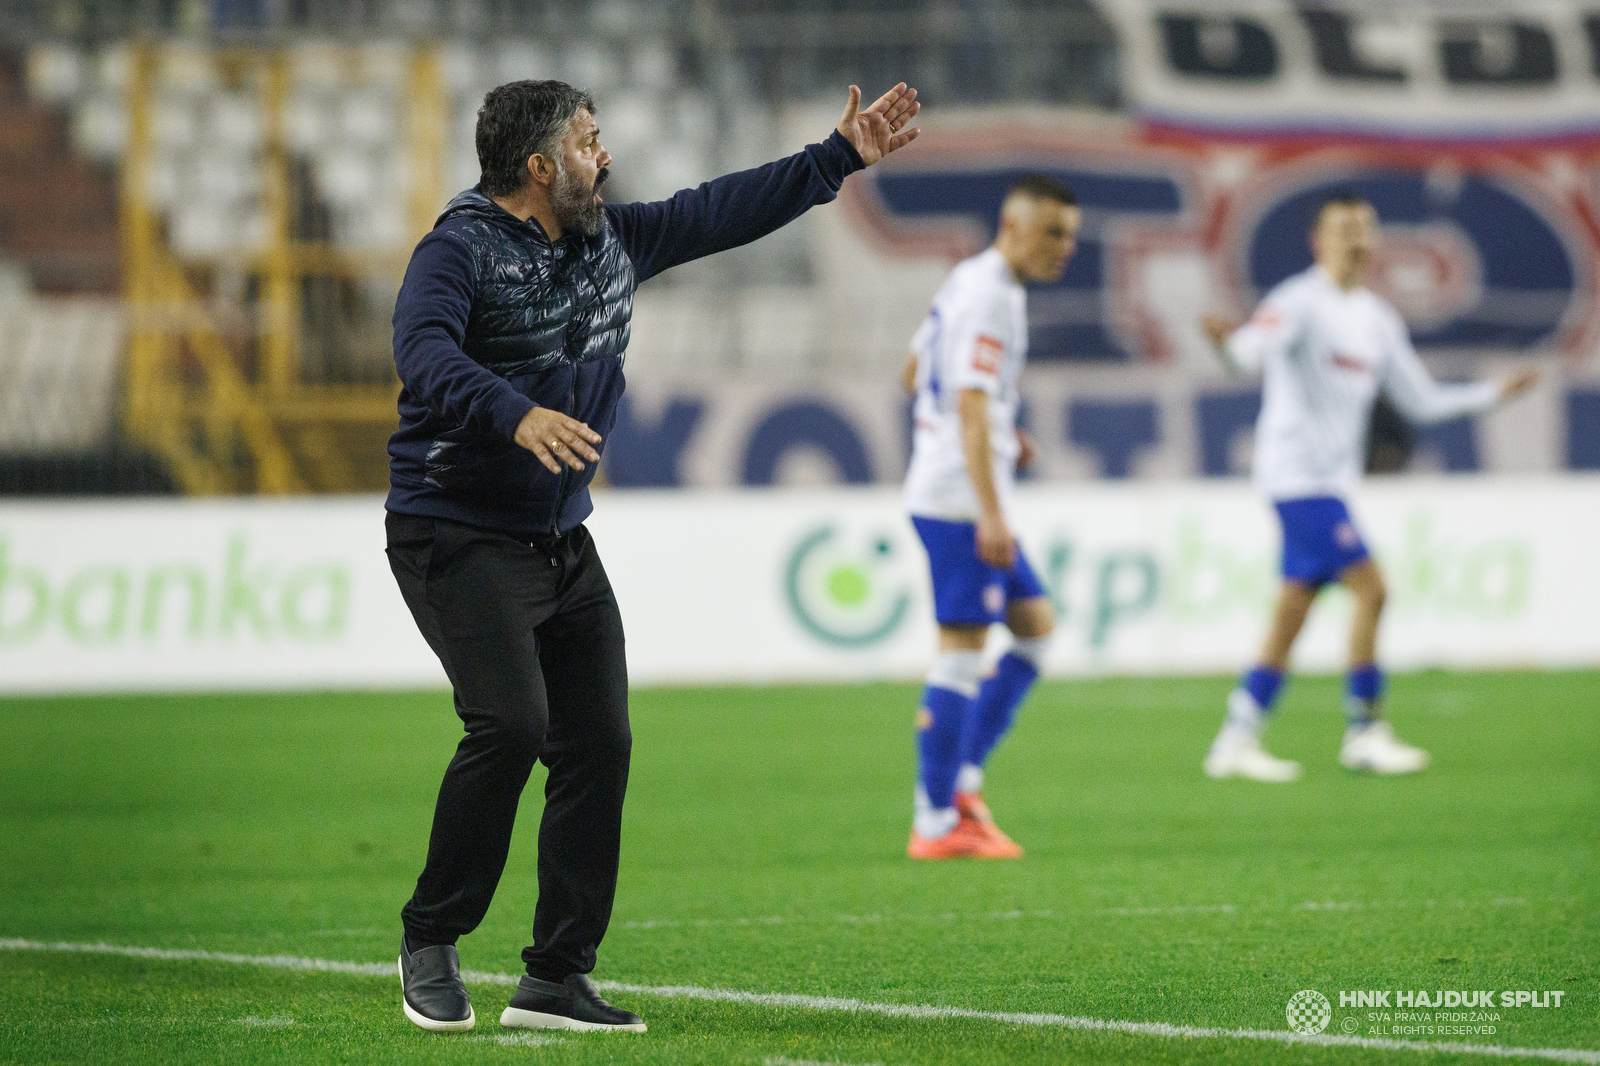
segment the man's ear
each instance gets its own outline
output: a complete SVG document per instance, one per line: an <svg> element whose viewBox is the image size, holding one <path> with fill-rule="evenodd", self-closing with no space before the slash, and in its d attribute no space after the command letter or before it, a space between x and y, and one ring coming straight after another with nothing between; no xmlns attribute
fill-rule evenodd
<svg viewBox="0 0 1600 1066"><path fill-rule="evenodd" d="M527 159L526 167L531 181L542 186L549 187L555 179L555 169L551 161L543 155L535 153Z"/></svg>

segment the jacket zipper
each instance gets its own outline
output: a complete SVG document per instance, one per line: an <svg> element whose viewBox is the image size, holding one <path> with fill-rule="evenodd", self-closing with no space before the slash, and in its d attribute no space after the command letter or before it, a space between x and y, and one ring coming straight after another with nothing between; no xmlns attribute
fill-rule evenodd
<svg viewBox="0 0 1600 1066"><path fill-rule="evenodd" d="M560 536L559 520L564 509L571 468L564 465L559 477L556 505L551 521L551 533ZM577 253L576 264L586 277L594 293L591 303L600 301L603 297L602 289L581 253ZM576 381L578 360L574 359L569 363L572 375L569 385L565 414L575 418L576 396ZM587 304L584 308L574 310L574 321L589 308Z"/></svg>
<svg viewBox="0 0 1600 1066"><path fill-rule="evenodd" d="M558 483L558 490L555 507L551 520L551 531L553 535L560 536L559 520L565 506L568 482L571 468L563 464ZM573 413L576 403L576 365L574 362L571 366L571 377L568 392L565 414L575 417Z"/></svg>

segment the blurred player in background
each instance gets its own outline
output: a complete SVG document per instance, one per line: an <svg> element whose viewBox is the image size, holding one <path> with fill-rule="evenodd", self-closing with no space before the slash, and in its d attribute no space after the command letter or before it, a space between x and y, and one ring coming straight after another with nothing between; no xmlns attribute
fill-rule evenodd
<svg viewBox="0 0 1600 1066"><path fill-rule="evenodd" d="M1282 580L1275 612L1260 658L1229 696L1226 719L1203 764L1207 775L1283 783L1299 776L1300 764L1267 754L1258 739L1281 689L1291 650L1317 592L1330 581L1344 584L1354 596L1346 700L1347 727L1339 758L1346 768L1388 774L1417 772L1428 766L1427 752L1399 741L1379 714L1385 680L1376 660L1376 635L1386 593L1383 579L1353 523L1344 500L1361 475L1369 416L1380 390L1411 422L1428 423L1481 413L1528 388L1538 376L1528 369L1499 382L1435 383L1416 356L1399 313L1364 285L1377 243L1377 217L1372 205L1355 194L1340 194L1322 203L1311 230L1314 266L1274 287L1249 322L1237 330L1223 318L1208 315L1201 324L1221 357L1233 371L1264 373L1263 400L1256 432L1252 477L1276 507L1283 531Z"/></svg>
<svg viewBox="0 0 1600 1066"><path fill-rule="evenodd" d="M1028 336L1025 283L1058 280L1073 252L1082 214L1073 194L1053 178L1037 174L1019 179L1002 202L998 237L990 248L958 265L938 292L926 320L914 336L905 382L915 393L913 454L905 488L906 504L929 557L939 629L938 651L918 711L919 775L908 855L918 859L1021 857L1022 849L998 829L981 796L984 762L1007 729L1037 675L1055 618L1048 598L1012 534L1009 515L1015 471L1031 458L1031 443L1015 423ZM1004 622L1015 638L991 677L983 679L982 654L989 626Z"/></svg>

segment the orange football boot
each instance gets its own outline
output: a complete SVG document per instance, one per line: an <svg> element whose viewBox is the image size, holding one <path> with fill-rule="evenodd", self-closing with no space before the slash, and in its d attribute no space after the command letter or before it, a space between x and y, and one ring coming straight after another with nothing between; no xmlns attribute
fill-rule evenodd
<svg viewBox="0 0 1600 1066"><path fill-rule="evenodd" d="M927 859L931 860L961 858L993 859L1020 858L1022 848L1008 841L1003 844L994 840L981 824L970 818L962 817L951 831L943 836L929 840L913 831L907 849L908 856L915 859Z"/></svg>
<svg viewBox="0 0 1600 1066"><path fill-rule="evenodd" d="M907 855L914 859L948 859L968 857L978 857L979 853L987 844L987 839L980 826L968 819L962 818L948 833L936 838L925 838L913 829L907 848Z"/></svg>
<svg viewBox="0 0 1600 1066"><path fill-rule="evenodd" d="M1021 858L1025 850L1000 830L980 793L957 791L955 795L955 805L963 821L975 823L987 839L991 853L986 857L1007 858Z"/></svg>

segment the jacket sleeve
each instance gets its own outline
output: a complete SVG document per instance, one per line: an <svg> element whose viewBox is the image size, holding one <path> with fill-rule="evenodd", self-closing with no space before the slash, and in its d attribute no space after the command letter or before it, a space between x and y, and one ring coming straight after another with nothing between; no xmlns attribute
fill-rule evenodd
<svg viewBox="0 0 1600 1066"><path fill-rule="evenodd" d="M1389 351L1381 384L1383 390L1401 413L1411 422L1426 424L1439 422L1466 415L1474 415L1491 410L1499 400L1500 388L1494 381L1463 383L1440 383L1432 379L1418 357L1406 333L1404 325L1397 317L1387 324Z"/></svg>
<svg viewBox="0 0 1600 1066"><path fill-rule="evenodd" d="M606 211L634 265L639 282L669 268L714 253L749 243L787 224L813 206L833 201L845 177L865 166L855 148L836 130L826 141L808 146L800 153L756 168L731 174L680 192L665 201L606 206Z"/></svg>
<svg viewBox="0 0 1600 1066"><path fill-rule="evenodd" d="M397 373L408 392L442 422L494 432L511 439L520 421L534 405L513 386L466 355L462 348L472 301L474 268L471 256L464 243L436 230L424 238L413 253L395 306L393 344Z"/></svg>

